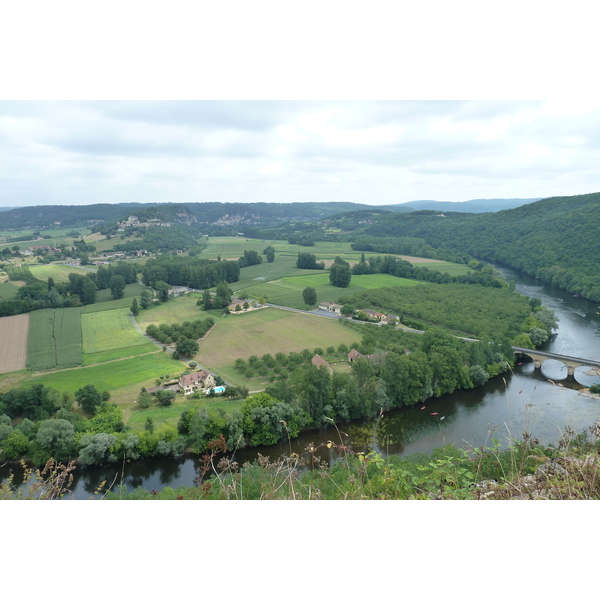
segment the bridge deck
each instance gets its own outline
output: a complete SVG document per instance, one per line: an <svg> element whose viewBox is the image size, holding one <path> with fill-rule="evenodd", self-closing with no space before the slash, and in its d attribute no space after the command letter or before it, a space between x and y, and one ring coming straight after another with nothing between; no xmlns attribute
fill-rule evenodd
<svg viewBox="0 0 600 600"><path fill-rule="evenodd" d="M513 347L513 351L528 355L534 355L554 359L561 361L568 361L578 363L582 366L589 366L600 367L600 361L586 358L576 357L546 352L543 351L517 347Z"/></svg>

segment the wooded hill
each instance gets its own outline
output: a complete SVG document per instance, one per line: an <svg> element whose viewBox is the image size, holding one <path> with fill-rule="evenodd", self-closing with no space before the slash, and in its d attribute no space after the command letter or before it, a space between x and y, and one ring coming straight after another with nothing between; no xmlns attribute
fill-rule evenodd
<svg viewBox="0 0 600 600"><path fill-rule="evenodd" d="M533 199L485 199L462 202L442 202L425 200L385 206L375 206L346 202L247 203L155 203L130 203L71 206L52 205L2 209L2 229L41 228L50 228L59 221L62 227L81 226L91 222L108 223L124 219L132 214L142 219L159 219L170 222L193 222L213 224L220 220L233 223L237 222L249 224L268 225L292 220L313 221L349 211L376 209L392 212L408 212L425 209L442 210L460 210L466 212L491 212L522 205Z"/></svg>
<svg viewBox="0 0 600 600"><path fill-rule="evenodd" d="M600 193L575 196L548 198L516 208L495 213L473 214L453 212L419 211L405 214L371 215L372 224L366 224L360 233L372 237L406 237L421 238L435 248L465 252L477 258L504 263L537 278L594 301L600 300ZM354 235L357 240L359 231L354 230Z"/></svg>
<svg viewBox="0 0 600 600"><path fill-rule="evenodd" d="M110 223L124 219L131 215L138 216L140 220L159 219L166 222L181 223L214 223L221 221L225 224L273 224L291 220L312 221L349 211L374 208L366 205L346 202L244 203L214 203L209 203L155 204L157 203L97 204L82 206L39 206L19 208L7 211L2 214L1 229L52 228L59 222L61 227L72 227L97 223ZM399 204L393 207L381 207L391 212L408 211L414 210Z"/></svg>

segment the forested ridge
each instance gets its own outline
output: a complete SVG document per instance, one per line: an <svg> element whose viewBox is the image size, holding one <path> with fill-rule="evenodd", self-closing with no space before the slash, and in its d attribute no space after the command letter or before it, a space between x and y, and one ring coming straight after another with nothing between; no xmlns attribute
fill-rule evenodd
<svg viewBox="0 0 600 600"><path fill-rule="evenodd" d="M365 227L361 233L370 236L407 236L421 238L435 248L461 251L482 259L501 262L537 278L594 301L600 301L600 237L598 233L600 226L600 193L576 196L548 198L521 207L494 213L477 214L457 213L445 213L443 217L435 211L422 211L404 214L388 214Z"/></svg>

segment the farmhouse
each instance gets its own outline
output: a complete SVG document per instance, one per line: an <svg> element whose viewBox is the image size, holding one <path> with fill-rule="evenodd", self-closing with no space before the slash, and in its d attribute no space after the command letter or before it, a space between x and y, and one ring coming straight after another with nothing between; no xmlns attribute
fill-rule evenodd
<svg viewBox="0 0 600 600"><path fill-rule="evenodd" d="M240 307L238 311L244 310L244 304L248 301L244 300L240 300L236 298L232 298L232 302L228 306L228 308L230 312L234 312L237 310L237 306L239 306Z"/></svg>
<svg viewBox="0 0 600 600"><path fill-rule="evenodd" d="M333 369L319 354L315 354L311 360L311 363L318 368L322 367L326 367L330 374L334 373L333 372Z"/></svg>
<svg viewBox="0 0 600 600"><path fill-rule="evenodd" d="M390 314L383 317L380 322L384 324L388 324L395 323L399 320L399 317L395 315L391 314Z"/></svg>
<svg viewBox="0 0 600 600"><path fill-rule="evenodd" d="M343 307L343 305L334 303L332 302L322 302L320 303L319 304L319 310L325 310L329 312L333 312L337 314L341 314L341 310Z"/></svg>
<svg viewBox="0 0 600 600"><path fill-rule="evenodd" d="M359 352L355 349L352 349L348 355L348 360L349 362L353 362L357 359L365 356Z"/></svg>
<svg viewBox="0 0 600 600"><path fill-rule="evenodd" d="M364 311L370 319L378 321L380 321L387 316L382 313L369 309L364 309Z"/></svg>
<svg viewBox="0 0 600 600"><path fill-rule="evenodd" d="M214 387L215 383L214 375L205 370L200 371L181 376L179 380L179 383L186 395L193 393L198 390Z"/></svg>

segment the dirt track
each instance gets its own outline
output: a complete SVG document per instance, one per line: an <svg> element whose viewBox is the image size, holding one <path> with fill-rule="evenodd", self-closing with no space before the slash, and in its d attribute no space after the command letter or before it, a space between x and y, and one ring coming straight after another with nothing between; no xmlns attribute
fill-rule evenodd
<svg viewBox="0 0 600 600"><path fill-rule="evenodd" d="M29 313L20 315L0 318L0 373L5 373L26 368L27 354L27 348L29 325Z"/></svg>

